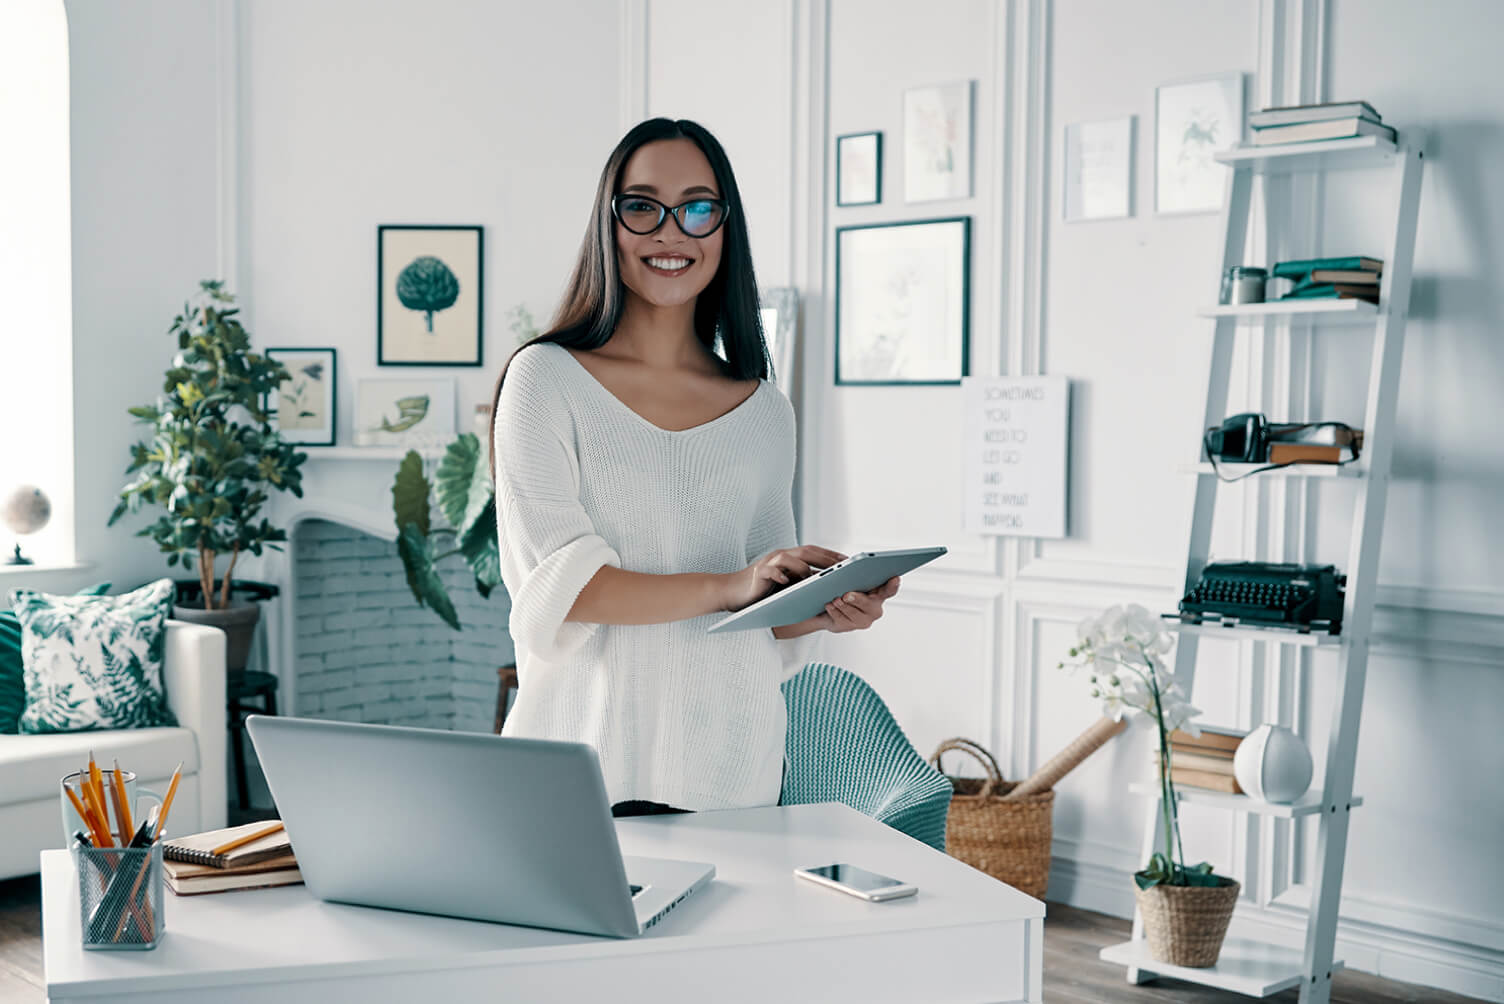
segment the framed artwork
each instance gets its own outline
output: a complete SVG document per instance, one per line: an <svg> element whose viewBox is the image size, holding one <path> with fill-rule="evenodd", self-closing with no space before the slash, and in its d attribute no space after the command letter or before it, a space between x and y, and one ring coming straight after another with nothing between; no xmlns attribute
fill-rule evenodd
<svg viewBox="0 0 1504 1004"><path fill-rule="evenodd" d="M377 362L383 366L482 366L483 277L483 243L481 226L452 226L378 225Z"/></svg>
<svg viewBox="0 0 1504 1004"><path fill-rule="evenodd" d="M1127 218L1132 216L1133 116L1115 120L1067 125L1064 138L1064 218L1066 222Z"/></svg>
<svg viewBox="0 0 1504 1004"><path fill-rule="evenodd" d="M760 306L761 322L773 368L774 382L792 401L794 370L797 348L798 293L793 287L779 287L763 290L760 294Z"/></svg>
<svg viewBox="0 0 1504 1004"><path fill-rule="evenodd" d="M1237 146L1242 139L1244 118L1244 74L1238 72L1159 86L1155 93L1155 211L1160 214L1181 214L1215 212L1221 209L1230 169L1214 160L1214 154Z"/></svg>
<svg viewBox="0 0 1504 1004"><path fill-rule="evenodd" d="M334 446L336 439L337 393L337 357L335 348L287 348L267 348L264 355L288 368L290 375L273 393L273 406L276 410L275 425L284 439L292 443L315 446Z"/></svg>
<svg viewBox="0 0 1504 1004"><path fill-rule="evenodd" d="M881 201L882 134L878 131L837 137L837 206L877 204Z"/></svg>
<svg viewBox="0 0 1504 1004"><path fill-rule="evenodd" d="M969 276L969 216L839 228L836 232L836 384L957 384L968 374Z"/></svg>
<svg viewBox="0 0 1504 1004"><path fill-rule="evenodd" d="M908 89L904 93L904 185L906 202L967 198L972 195L972 81Z"/></svg>
<svg viewBox="0 0 1504 1004"><path fill-rule="evenodd" d="M405 446L419 448L444 446L457 434L455 382L451 379L414 378L410 379L364 378L357 381L354 420L354 443L359 446Z"/></svg>

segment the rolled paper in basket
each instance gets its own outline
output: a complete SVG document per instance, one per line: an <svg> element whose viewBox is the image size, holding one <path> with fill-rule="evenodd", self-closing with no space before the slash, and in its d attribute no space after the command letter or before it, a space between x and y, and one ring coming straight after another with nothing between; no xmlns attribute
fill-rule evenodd
<svg viewBox="0 0 1504 1004"><path fill-rule="evenodd" d="M1063 750L1005 795L1002 800L1012 800L1053 788L1056 783L1109 740L1127 728L1126 720L1115 721L1104 716L1089 727Z"/></svg>

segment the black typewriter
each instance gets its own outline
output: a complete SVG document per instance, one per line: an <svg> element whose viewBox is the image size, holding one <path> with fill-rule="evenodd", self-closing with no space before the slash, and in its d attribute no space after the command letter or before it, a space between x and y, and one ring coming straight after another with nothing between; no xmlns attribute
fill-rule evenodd
<svg viewBox="0 0 1504 1004"><path fill-rule="evenodd" d="M1345 575L1338 574L1332 565L1321 566L1254 562L1220 562L1207 565L1194 588L1179 602L1180 621L1191 624L1256 625L1289 628L1304 632L1324 630L1334 635L1340 633L1344 604Z"/></svg>

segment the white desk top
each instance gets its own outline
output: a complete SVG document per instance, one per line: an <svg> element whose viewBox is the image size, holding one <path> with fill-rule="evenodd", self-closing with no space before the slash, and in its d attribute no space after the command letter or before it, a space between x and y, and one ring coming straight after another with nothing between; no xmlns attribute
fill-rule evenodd
<svg viewBox="0 0 1504 1004"><path fill-rule="evenodd" d="M1045 905L842 804L821 804L619 819L616 823L623 854L712 861L717 877L639 939L615 939L321 902L301 886L179 897L167 892L166 930L159 948L145 952L85 952L80 945L77 879L67 851L42 852L45 971L49 995L65 998L373 975L558 962L829 938L962 928L1043 919ZM916 897L876 905L794 878L794 867L848 861L920 886Z"/></svg>

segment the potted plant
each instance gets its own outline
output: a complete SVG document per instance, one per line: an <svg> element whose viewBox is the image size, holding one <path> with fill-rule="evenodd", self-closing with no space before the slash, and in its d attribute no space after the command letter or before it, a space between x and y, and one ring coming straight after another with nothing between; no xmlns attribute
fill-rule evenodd
<svg viewBox="0 0 1504 1004"><path fill-rule="evenodd" d="M154 539L172 566L180 564L195 574L196 605L179 603L173 616L223 628L228 636L227 665L232 672L243 671L260 611L256 604L232 602L234 570L239 557L285 541L287 533L260 515L272 489L302 494L300 466L307 457L282 439L271 422L275 412L267 407L269 393L290 375L284 366L252 351L248 334L235 316L234 297L223 290L223 281L204 280L197 295L174 320L168 333L176 338L178 349L164 378L163 391L153 404L129 408L129 413L153 428L149 440L132 445L128 473L134 473L109 519L110 524L146 505L159 505L166 511L136 534ZM222 577L215 573L219 558L228 558Z"/></svg>
<svg viewBox="0 0 1504 1004"><path fill-rule="evenodd" d="M1078 644L1069 651L1070 660L1059 665L1091 668L1091 695L1102 700L1104 713L1117 720L1135 710L1156 723L1159 779L1165 845L1153 853L1145 868L1134 875L1136 898L1151 952L1155 960L1199 969L1215 965L1241 888L1237 880L1214 874L1210 863L1186 866L1178 825L1178 807L1171 771L1173 754L1168 735L1179 728L1196 737L1201 733L1193 718L1201 712L1187 702L1168 668L1166 657L1175 642L1160 620L1136 603L1125 608L1116 605L1078 625Z"/></svg>
<svg viewBox="0 0 1504 1004"><path fill-rule="evenodd" d="M419 604L432 609L456 631L462 626L435 565L454 555L462 555L472 571L477 590L486 598L501 580L494 491L484 448L476 435L466 432L450 443L434 472L434 484L427 478L419 452L410 450L401 461L393 487L394 514L398 533L397 545L409 586ZM446 525L437 525L431 516L430 495L436 492L440 510Z"/></svg>

